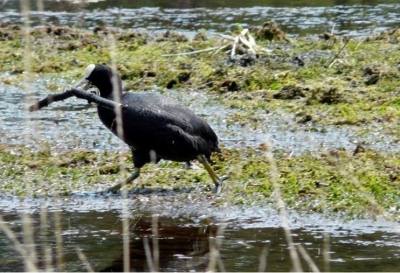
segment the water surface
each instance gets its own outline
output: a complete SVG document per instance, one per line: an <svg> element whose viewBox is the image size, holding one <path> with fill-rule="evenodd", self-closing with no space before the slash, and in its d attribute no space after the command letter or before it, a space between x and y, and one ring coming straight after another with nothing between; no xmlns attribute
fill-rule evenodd
<svg viewBox="0 0 400 273"><path fill-rule="evenodd" d="M152 224L157 221L161 271L206 271L210 258L209 249L215 240L218 230L224 227L224 232L218 237L222 243L220 250L223 269L227 271L257 271L260 264L260 254L267 260L266 271L291 271L291 263L280 217L275 210L268 207L253 207L217 206L214 197L200 197L193 195L162 196L136 195L124 200L119 197L105 198L70 197L63 200L57 199L34 199L22 201L12 198L0 198L0 212L20 239L24 238L21 232L21 213L25 212L32 218L35 234L36 247L42 269L45 262L42 252L43 244L49 245L55 254L56 245L54 231L54 213L60 211L65 265L67 271L86 271L83 262L77 258L76 247L82 249L95 271L122 271L123 258L122 241L122 217L128 217L130 221L130 261L134 271L149 271L143 246L146 237L151 247L153 241ZM302 215L290 211L289 221L292 228L292 237L296 245L303 245L320 270L342 271L398 271L400 264L400 238L398 224L384 221L356 220L347 222L339 219L328 219L318 215ZM23 271L20 257L12 248L4 234L0 233L0 271ZM40 216L45 212L48 218L45 226L40 224ZM302 261L303 270L309 271L309 265ZM329 252L329 262L325 262L323 254ZM329 238L329 249L323 239Z"/></svg>
<svg viewBox="0 0 400 273"><path fill-rule="evenodd" d="M236 116L243 110L226 107L216 98L194 90L190 92L178 92L171 90L164 94L180 101L206 120L216 132L225 147L239 149L245 146L257 147L263 143L268 142L274 150L278 150L294 154L299 154L311 151L327 151L341 148L353 151L360 142L366 147L380 151L399 150L397 137L390 132L390 128L383 129L380 124L370 124L368 128L353 126L325 126L320 128L310 124L298 124L293 115L277 111L271 112L266 109L251 110L257 122L250 121L244 125L238 121ZM96 108L93 104L89 105L87 101L74 98L54 103L37 112L28 112L27 107L36 100L44 98L49 92L45 87L49 80L43 77L34 82L31 90L38 90L28 92L17 86L0 84L0 114L2 118L0 125L0 143L9 144L22 144L35 150L39 150L50 145L52 151L74 149L101 151L107 150L112 151L124 150L128 151L128 147L108 130L100 121L97 115ZM65 79L49 79L56 82L61 86L67 86L72 83ZM160 89L156 88L152 92L161 93Z"/></svg>
<svg viewBox="0 0 400 273"><path fill-rule="evenodd" d="M118 27L136 29L145 29L149 31L160 31L173 30L191 35L203 27L210 33L229 32L234 25L239 24L244 27L255 28L270 20L275 20L280 28L290 35L318 34L332 31L336 34L341 34L361 36L379 32L389 28L395 28L399 26L400 5L397 0L373 0L365 1L337 0L301 1L292 0L274 1L214 1L210 0L202 1L142 1L97 1L85 4L75 4L81 1L44 1L44 9L40 10L37 5L31 5L30 22L33 26L48 23L52 24L73 26L90 29L100 24L112 27ZM1 11L0 20L22 23L23 18L20 12L19 1L15 0L8 0L0 7Z"/></svg>

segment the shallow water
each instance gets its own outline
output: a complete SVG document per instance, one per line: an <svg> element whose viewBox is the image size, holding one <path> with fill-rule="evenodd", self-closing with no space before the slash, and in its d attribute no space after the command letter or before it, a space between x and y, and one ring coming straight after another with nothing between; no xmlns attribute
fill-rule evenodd
<svg viewBox="0 0 400 273"><path fill-rule="evenodd" d="M212 33L218 33L230 31L231 27L237 24L250 28L260 27L266 21L275 20L280 28L290 35L320 34L334 30L334 34L343 34L360 36L379 32L385 29L398 27L400 20L398 16L400 12L400 5L397 0L384 0L354 1L350 0L332 1L327 0L311 1L295 1L291 0L275 1L271 0L245 1L214 1L210 0L200 1L141 1L94 1L85 5L75 4L81 1L44 1L44 11L38 11L37 5L31 3L30 21L33 26L46 23L81 27L90 29L100 24L104 24L108 26L156 31L174 30L191 35L203 28ZM1 6L0 21L22 22L19 1L15 0L8 0Z"/></svg>
<svg viewBox="0 0 400 273"><path fill-rule="evenodd" d="M364 147L384 151L395 150L399 149L396 137L390 134L390 128L384 129L378 124L364 128L353 126L326 126L322 128L297 123L292 115L278 112L269 112L265 110L256 110L252 116L257 118L257 122L250 122L245 125L240 124L235 116L242 110L224 107L217 99L195 91L188 93L167 91L166 95L177 99L189 107L196 113L206 119L219 136L220 142L228 148L240 148L246 146L256 147L263 143L268 142L274 150L278 150L288 153L299 154L310 151L327 151L333 149L343 148L351 151L355 149L358 143L363 143ZM31 113L26 110L32 101L44 98L49 92L44 88L49 79L37 79L32 90L38 90L33 93L28 93L19 87L10 85L0 84L0 114L2 118L0 125L0 143L11 144L23 144L36 150L49 146L53 151L71 149L78 149L99 151L108 150L128 150L127 146L102 125L97 116L96 107L83 100L72 98L65 101L54 103L42 110ZM63 79L57 79L58 84L67 86L71 83ZM156 88L153 92L160 92Z"/></svg>
<svg viewBox="0 0 400 273"><path fill-rule="evenodd" d="M226 227L220 238L222 242L220 249L222 263L226 271L257 271L263 251L267 262L266 271L288 271L292 268L281 220L274 209L266 207L220 207L215 204L215 197L200 197L193 195L178 195L170 196L135 195L123 200L119 197L105 198L70 197L63 199L34 199L22 201L12 198L0 198L0 213L21 240L21 216L23 211L32 218L34 227L36 246L41 267L44 268L43 243L51 246L54 254L56 247L54 230L54 213L59 210L61 219L65 270L70 271L87 271L82 262L77 258L76 247L81 248L94 270L105 271L122 271L122 216L128 216L130 220L130 261L134 270L141 271L148 271L148 267L143 249L143 238L149 238L149 244L152 245L152 223L156 220L159 230L160 271L204 271L209 263L209 249L219 228ZM320 270L343 271L398 271L400 264L400 244L399 225L385 221L355 220L347 222L337 219L327 219L319 215L301 215L291 211L289 219L292 230L292 237L296 245L300 244L305 248ZM20 257L12 248L4 234L0 232L0 271L23 271ZM324 238L329 238L329 263L324 263ZM46 225L40 224L40 214L46 214L48 218ZM302 261L303 270L309 270L307 263ZM129 212L124 214L123 202Z"/></svg>

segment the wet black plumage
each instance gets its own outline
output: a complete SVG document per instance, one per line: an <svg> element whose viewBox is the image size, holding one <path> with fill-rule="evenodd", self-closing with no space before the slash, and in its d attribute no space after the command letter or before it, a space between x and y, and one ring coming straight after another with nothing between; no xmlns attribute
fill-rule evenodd
<svg viewBox="0 0 400 273"><path fill-rule="evenodd" d="M121 118L119 122L117 115L118 110L112 110L99 105L97 109L99 117L103 124L127 144L131 147L135 171L124 183L129 183L139 176L140 168L151 162L157 162L161 159L182 162L188 162L197 158L210 174L216 186L214 192L220 192L221 182L207 163L212 152L219 152L217 136L210 126L201 118L193 113L189 108L170 98L152 93L141 93L123 92L121 79L117 73L108 66L96 64L98 65L89 65L85 72L85 77L76 86L80 86L86 83L98 87L101 97L119 102L125 107L120 108ZM116 190L120 188L121 183L111 189ZM118 123L122 120L122 126L118 130Z"/></svg>

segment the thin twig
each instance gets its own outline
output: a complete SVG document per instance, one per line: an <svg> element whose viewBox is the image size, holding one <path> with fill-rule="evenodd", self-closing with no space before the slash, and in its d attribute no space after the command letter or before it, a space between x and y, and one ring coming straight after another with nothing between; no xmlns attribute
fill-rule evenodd
<svg viewBox="0 0 400 273"><path fill-rule="evenodd" d="M220 34L216 33L218 34L213 34L220 37L224 39L234 41L235 39L235 37L228 35Z"/></svg>
<svg viewBox="0 0 400 273"><path fill-rule="evenodd" d="M218 46L205 49L199 50L188 52L172 54L164 54L160 56L164 57L175 56L188 55L200 53L216 50L220 50L229 46L230 45L227 45L223 46Z"/></svg>
<svg viewBox="0 0 400 273"><path fill-rule="evenodd" d="M336 24L334 23L331 30L331 35L333 35L335 27Z"/></svg>
<svg viewBox="0 0 400 273"><path fill-rule="evenodd" d="M350 40L351 39L346 39L344 44L337 54L334 57L329 63L329 64L324 67L329 68L331 65L338 57L343 50Z"/></svg>

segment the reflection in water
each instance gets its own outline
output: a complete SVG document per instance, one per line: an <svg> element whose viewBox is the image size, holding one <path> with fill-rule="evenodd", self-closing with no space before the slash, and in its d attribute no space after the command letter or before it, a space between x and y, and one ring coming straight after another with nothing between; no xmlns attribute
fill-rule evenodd
<svg viewBox="0 0 400 273"><path fill-rule="evenodd" d="M123 263L122 224L116 211L108 212L90 212L75 214L62 211L62 229L65 267L66 271L85 271L84 263L77 259L76 248L80 248L87 257L92 267L96 270L110 272L123 272ZM164 217L158 219L158 247L160 255L159 263L161 271L187 271L191 270L204 271L208 264L209 237L216 233L216 226L202 225L180 226L179 221ZM131 222L130 239L130 263L132 271L149 271L148 263L144 249L144 238L148 239L149 245L153 254L152 216L139 216L133 218ZM57 248L54 222L50 220L46 227L46 233L40 225L40 214L31 214L35 227L35 240L38 259L37 265L41 270L46 269L46 264L50 264L54 268L58 266L55 253ZM4 235L0 231L0 247L2 251L0 255L0 271L24 271L22 258L15 254ZM21 241L23 240L20 216L15 214L3 216L6 222L11 226ZM53 255L47 258L44 254L44 248L47 244L51 247ZM54 213L49 213L49 219L54 219Z"/></svg>
<svg viewBox="0 0 400 273"><path fill-rule="evenodd" d="M157 238L159 253L159 267L161 271L204 271L208 268L210 259L210 248L222 223L226 227L222 236L217 236L221 241L220 251L222 266L227 271L258 271L261 257L266 260L266 271L291 271L291 263L285 238L279 217L273 209L262 207L217 207L207 198L194 202L187 199L181 201L179 196L169 197L154 196L150 199L144 195L133 195L126 201L130 211L129 216L130 259L131 269L137 271L148 271L149 267L144 249L144 241L147 240L152 252L154 234L152 225L153 219L157 219ZM21 230L21 211L26 211L32 219L39 267L45 271L47 263L53 268L57 268L57 247L55 219L55 213L59 211L61 218L61 227L63 258L66 271L86 271L85 263L78 258L76 248L80 248L95 271L123 271L123 255L121 199L117 198L81 198L41 200L37 199L23 201L0 198L0 212L8 226L14 231L20 241L24 239ZM295 244L303 246L320 270L326 268L324 257L328 248L330 257L328 263L330 271L397 271L400 265L400 236L397 223L388 223L381 220L377 222L357 220L346 223L340 220L326 219L317 215L299 215L292 213L289 218L292 228L292 234ZM24 271L22 260L10 244L6 236L0 231L0 271ZM51 248L52 259L47 260L44 251L46 246ZM302 270L309 270L309 265L302 260ZM47 214L47 222L41 224L41 217ZM329 238L329 246L324 243L325 237Z"/></svg>
<svg viewBox="0 0 400 273"><path fill-rule="evenodd" d="M159 262L161 271L188 271L192 270L197 271L205 271L208 263L209 243L209 237L215 235L216 227L212 227L207 225L201 226L178 226L176 220L166 218L158 219L158 234L157 238L158 249L160 256ZM137 220L133 220L134 227L132 229L130 245L130 258L131 270L136 271L149 271L149 267L144 248L144 238L148 238L148 244L152 254L154 250L153 240L154 236L152 230L152 224L153 222L151 217L141 217ZM100 270L104 272L120 272L124 269L123 265L122 244L121 246L121 256L112 261L111 265Z"/></svg>

